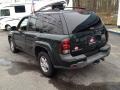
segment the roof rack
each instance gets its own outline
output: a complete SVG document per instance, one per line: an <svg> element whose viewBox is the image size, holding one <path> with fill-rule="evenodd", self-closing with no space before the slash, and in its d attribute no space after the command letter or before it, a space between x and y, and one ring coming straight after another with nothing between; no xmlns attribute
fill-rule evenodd
<svg viewBox="0 0 120 90"><path fill-rule="evenodd" d="M88 11L90 11L85 8L79 7L66 7L63 5L67 2L63 1L61 1L59 2L50 4L43 7L36 11L35 12L35 13L45 11L56 11L65 10L67 8L72 8L72 9L80 11L80 12L85 10ZM47 10L43 10L47 8L47 7L51 7L51 9Z"/></svg>
<svg viewBox="0 0 120 90"><path fill-rule="evenodd" d="M65 6L63 5L67 2L63 1L61 1L59 2L50 4L43 7L36 11L34 12L39 12L48 7L51 7L51 10L64 10Z"/></svg>

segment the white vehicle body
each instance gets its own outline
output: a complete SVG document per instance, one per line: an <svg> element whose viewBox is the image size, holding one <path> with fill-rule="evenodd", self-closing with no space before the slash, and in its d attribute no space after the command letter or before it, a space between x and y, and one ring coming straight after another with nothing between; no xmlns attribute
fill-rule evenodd
<svg viewBox="0 0 120 90"><path fill-rule="evenodd" d="M17 19L13 18L6 18L1 20L0 21L0 29L4 30L5 28L6 30L7 26L12 27L13 26L17 26L18 22L19 24L20 18Z"/></svg>
<svg viewBox="0 0 120 90"><path fill-rule="evenodd" d="M5 29L5 27L9 25L10 26L16 26L22 17L23 17L30 14L31 12L31 3L27 3L29 4L13 4L5 5L4 7L4 5L0 7L0 29Z"/></svg>
<svg viewBox="0 0 120 90"><path fill-rule="evenodd" d="M16 3L12 4L13 3L9 4L4 4L0 5L0 29L6 29L7 26L13 27L11 26L16 26L21 19L23 17L32 13L32 3L22 3L24 4L20 3ZM73 3L72 0L40 0L42 1L35 2L34 5L34 10L37 11L41 9L41 8L50 4L51 4L63 1L65 2L65 6L68 7L72 7Z"/></svg>

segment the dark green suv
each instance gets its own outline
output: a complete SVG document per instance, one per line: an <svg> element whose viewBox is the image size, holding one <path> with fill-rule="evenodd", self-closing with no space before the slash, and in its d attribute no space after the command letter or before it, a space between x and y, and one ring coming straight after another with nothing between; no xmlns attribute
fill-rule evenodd
<svg viewBox="0 0 120 90"><path fill-rule="evenodd" d="M31 55L36 57L39 63L42 73L46 76L52 76L55 68L73 69L80 68L84 67L92 63L97 62L104 60L105 57L109 55L110 51L110 45L107 44L108 38L108 33L100 18L93 12L84 11L80 12L70 10L61 10L57 11L51 10L53 11L45 11L37 12L33 15L27 16L22 19L19 23L17 27L11 27L12 31L9 33L8 38L10 45L11 51L15 53L19 51L20 50L26 52Z"/></svg>

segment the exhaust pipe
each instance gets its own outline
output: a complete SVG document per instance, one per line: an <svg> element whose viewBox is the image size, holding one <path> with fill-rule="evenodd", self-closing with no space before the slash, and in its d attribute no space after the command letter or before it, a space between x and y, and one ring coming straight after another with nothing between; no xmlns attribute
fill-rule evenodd
<svg viewBox="0 0 120 90"><path fill-rule="evenodd" d="M100 60L105 61L105 59L103 58Z"/></svg>
<svg viewBox="0 0 120 90"><path fill-rule="evenodd" d="M92 63L95 64L95 65L100 63L100 60L96 60L96 61Z"/></svg>
<svg viewBox="0 0 120 90"><path fill-rule="evenodd" d="M101 60L102 61L106 61L104 60L106 59L102 58L98 60L97 59L94 63L93 61L93 64L99 64Z"/></svg>

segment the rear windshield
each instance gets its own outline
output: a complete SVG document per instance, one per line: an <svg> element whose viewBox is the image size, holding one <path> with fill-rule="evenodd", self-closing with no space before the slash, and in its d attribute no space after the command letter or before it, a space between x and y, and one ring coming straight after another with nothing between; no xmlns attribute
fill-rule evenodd
<svg viewBox="0 0 120 90"><path fill-rule="evenodd" d="M1 9L0 12L0 16L10 16L10 10L8 9Z"/></svg>
<svg viewBox="0 0 120 90"><path fill-rule="evenodd" d="M85 14L81 14L77 12L66 12L68 13L64 13L64 15L67 25L69 32L70 33L72 33L75 28L80 24L84 22L86 18L87 18L91 15L90 14L86 14L85 16Z"/></svg>

